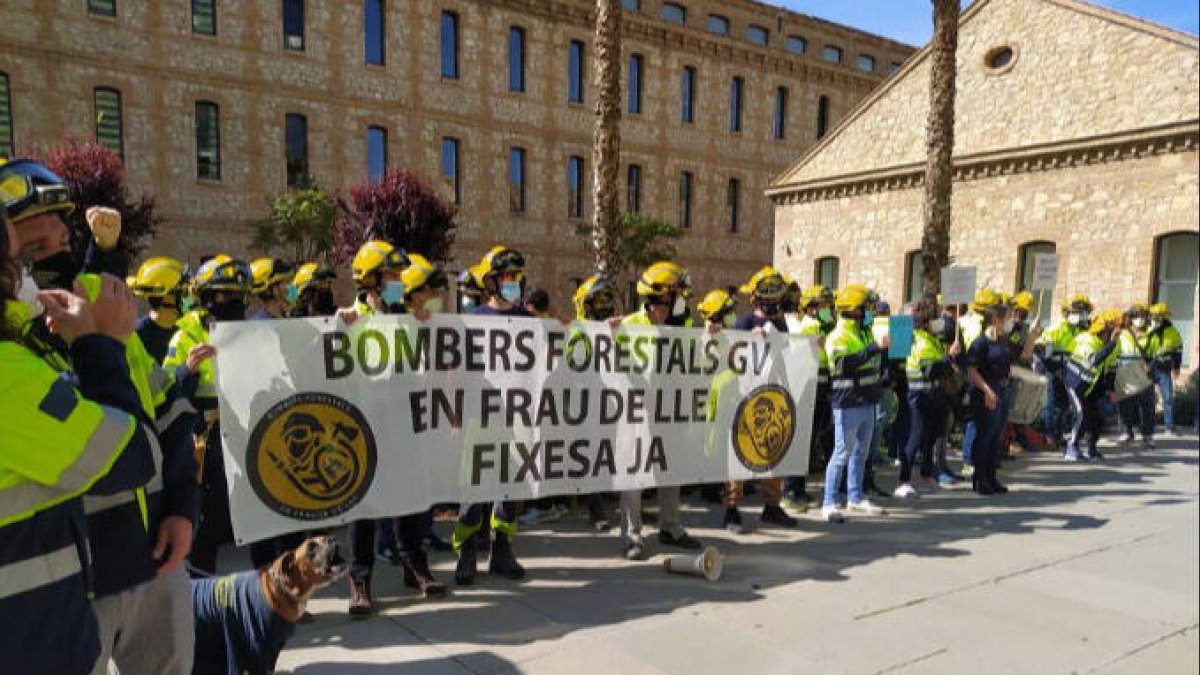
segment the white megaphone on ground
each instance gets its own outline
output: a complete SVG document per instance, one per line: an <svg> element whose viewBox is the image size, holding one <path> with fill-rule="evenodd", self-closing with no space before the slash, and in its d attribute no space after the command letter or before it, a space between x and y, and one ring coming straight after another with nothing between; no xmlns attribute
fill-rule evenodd
<svg viewBox="0 0 1200 675"><path fill-rule="evenodd" d="M664 558L664 569L669 572L683 574L690 574L702 577L709 581L718 581L722 574L724 563L723 558L717 548L709 546L699 556L681 555L669 555Z"/></svg>

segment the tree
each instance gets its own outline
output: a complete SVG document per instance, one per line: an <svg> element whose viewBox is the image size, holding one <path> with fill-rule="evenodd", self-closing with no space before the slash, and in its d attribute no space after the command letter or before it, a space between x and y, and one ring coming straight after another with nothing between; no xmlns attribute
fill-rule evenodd
<svg viewBox="0 0 1200 675"><path fill-rule="evenodd" d="M256 232L251 248L265 253L279 249L285 249L293 262L298 264L309 261L327 263L331 261L335 236L334 224L338 209L333 199L321 188L314 186L284 192L274 198L269 216L255 224Z"/></svg>
<svg viewBox="0 0 1200 675"><path fill-rule="evenodd" d="M618 0L597 0L595 36L595 58L596 118L592 151L594 169L593 190L594 215L590 233L596 270L613 274L619 267L617 244L614 234L620 227L618 181L620 158L621 95L620 91L622 3Z"/></svg>
<svg viewBox="0 0 1200 675"><path fill-rule="evenodd" d="M625 212L620 215L614 228L608 232L611 249L611 256L605 272L614 282L618 288L626 288L637 270L643 269L656 262L675 259L677 252L673 243L684 235L683 230L665 221L652 218L639 213ZM587 224L580 224L575 231L586 247L590 247L594 228Z"/></svg>
<svg viewBox="0 0 1200 675"><path fill-rule="evenodd" d="M925 178L925 191L921 253L924 265L924 288L927 293L940 293L940 270L949 263L949 253L953 180L953 159L956 82L956 56L960 7L959 0L932 0L934 31L930 46L930 102L926 131L927 164Z"/></svg>
<svg viewBox="0 0 1200 675"><path fill-rule="evenodd" d="M451 258L451 249L455 239L457 209L448 201L442 198L424 178L410 171L388 171L374 183L364 183L350 187L348 200L338 198L338 215L336 221L336 252L340 263L347 263L364 242L375 239L385 240L408 251L420 253L433 261L444 262Z"/></svg>
<svg viewBox="0 0 1200 675"><path fill-rule="evenodd" d="M96 205L114 208L121 214L122 228L117 247L125 260L131 260L145 248L147 241L165 221L152 194L144 192L135 200L131 198L125 182L125 171L119 155L93 139L83 139L70 133L38 160L66 182L76 209L66 218L70 231L72 251L84 252L93 237L85 219L86 210Z"/></svg>

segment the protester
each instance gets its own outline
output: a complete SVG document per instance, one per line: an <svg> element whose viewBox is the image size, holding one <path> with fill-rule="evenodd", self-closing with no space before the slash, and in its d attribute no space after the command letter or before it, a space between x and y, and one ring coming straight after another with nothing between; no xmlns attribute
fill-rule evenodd
<svg viewBox="0 0 1200 675"><path fill-rule="evenodd" d="M803 313L796 334L814 337L817 343L818 367L817 387L810 440L809 472L814 473L826 467L832 451L832 411L830 400L829 358L825 348L825 340L836 324L833 314L834 293L825 286L818 284L805 289L799 300L799 308ZM804 476L785 478L781 505L799 513L807 513L810 498L806 490L806 480Z"/></svg>
<svg viewBox="0 0 1200 675"><path fill-rule="evenodd" d="M1064 450L1064 459L1075 462L1079 457L1072 457L1067 448L1067 436L1082 413L1075 398L1071 397L1065 383L1067 366L1070 362L1076 338L1090 327L1093 305L1085 294L1075 294L1063 302L1061 307L1062 321L1045 333L1041 341L1043 349L1043 360L1051 379L1047 403L1047 411L1043 419L1048 432L1057 445Z"/></svg>
<svg viewBox="0 0 1200 675"><path fill-rule="evenodd" d="M1160 302L1152 305L1149 309L1151 324L1148 343L1148 354L1152 360L1154 381L1161 397L1164 425L1166 433L1173 436L1177 434L1174 418L1174 399L1173 394L1174 382L1179 378L1182 362L1183 344L1181 334L1171 321L1171 313L1166 303Z"/></svg>
<svg viewBox="0 0 1200 675"><path fill-rule="evenodd" d="M149 306L149 313L139 319L136 325L136 331L147 351L158 364L163 362L169 349L170 341L176 331L176 324L180 317L187 277L186 266L174 257L152 257L142 264L129 286L136 296L146 300Z"/></svg>
<svg viewBox="0 0 1200 675"><path fill-rule="evenodd" d="M919 455L922 461L920 471L928 486L934 478L935 442L943 435L950 402L947 395L945 381L952 376L955 358L961 353L961 343L956 340L947 348L938 336L945 330L944 319L939 316L936 298L927 295L915 305L912 312L914 327L913 345L905 364L907 408L909 416L909 431L901 458L899 484L894 495L901 498L914 498L920 495L912 484L912 473L915 460Z"/></svg>
<svg viewBox="0 0 1200 675"><path fill-rule="evenodd" d="M616 287L610 277L602 275L593 275L580 284L573 297L573 302L576 319L582 321L608 321L616 315ZM593 492L587 496L587 503L589 522L595 532L606 532L610 526L610 519L606 512L605 501L610 493ZM590 347L591 342L583 342Z"/></svg>
<svg viewBox="0 0 1200 675"><path fill-rule="evenodd" d="M292 279L291 284L296 300L291 312L292 317L320 317L333 316L337 311L332 286L337 274L329 267L313 262L301 264Z"/></svg>
<svg viewBox="0 0 1200 675"><path fill-rule="evenodd" d="M1116 363L1118 370L1122 368L1138 369L1146 374L1149 385L1145 390L1121 399L1118 403L1118 418L1123 431L1122 441L1127 447L1133 444L1135 427L1139 430L1142 438L1142 450L1154 449L1155 405L1155 395L1152 379L1152 359L1148 308L1143 303L1133 303L1124 314L1123 323L1127 328L1121 332L1116 348Z"/></svg>
<svg viewBox="0 0 1200 675"><path fill-rule="evenodd" d="M1103 456L1098 450L1097 445L1104 422L1102 402L1112 390L1116 348L1121 335L1121 313L1115 309L1102 313L1093 319L1088 330L1081 332L1075 339L1065 378L1073 408L1079 412L1068 437L1068 443L1064 459L1071 462L1083 460L1102 460ZM1086 446L1080 452L1080 443L1086 439Z"/></svg>

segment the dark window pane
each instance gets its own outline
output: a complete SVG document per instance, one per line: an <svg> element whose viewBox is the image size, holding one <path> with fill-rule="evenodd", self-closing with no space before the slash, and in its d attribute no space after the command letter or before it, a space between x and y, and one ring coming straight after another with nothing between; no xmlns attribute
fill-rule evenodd
<svg viewBox="0 0 1200 675"><path fill-rule="evenodd" d="M708 30L714 33L722 35L729 35L730 23L726 17L713 14L709 14L706 21L706 26Z"/></svg>
<svg viewBox="0 0 1200 675"><path fill-rule="evenodd" d="M116 17L116 0L88 0L87 7L90 14Z"/></svg>
<svg viewBox="0 0 1200 675"><path fill-rule="evenodd" d="M117 90L108 88L96 88L94 94L95 136L100 143L123 157L123 131L121 95Z"/></svg>
<svg viewBox="0 0 1200 675"><path fill-rule="evenodd" d="M1183 343L1183 364L1185 368L1195 366L1192 362L1195 348L1193 343L1197 318L1195 314L1197 280L1200 276L1200 235L1193 231L1172 233L1158 238L1155 255L1155 273L1154 301L1166 303L1171 313L1171 320L1181 334Z"/></svg>
<svg viewBox="0 0 1200 675"><path fill-rule="evenodd" d="M806 52L807 42L804 37L796 36L789 36L786 40L785 45L785 49L790 52L797 54L803 54Z"/></svg>
<svg viewBox="0 0 1200 675"><path fill-rule="evenodd" d="M694 104L696 81L696 71L694 67L688 66L683 69L681 85L681 121L687 123L694 123Z"/></svg>
<svg viewBox="0 0 1200 675"><path fill-rule="evenodd" d="M629 99L628 103L629 113L638 114L642 112L643 57L639 54L632 54L630 60L628 82L628 89Z"/></svg>
<svg viewBox="0 0 1200 675"><path fill-rule="evenodd" d="M727 201L728 213L728 227L731 232L737 232L740 224L740 181L737 179L730 179L728 185Z"/></svg>
<svg viewBox="0 0 1200 675"><path fill-rule="evenodd" d="M195 104L195 121L197 172L197 178L213 180L219 180L221 176L220 142L219 131L219 108L215 103L200 101Z"/></svg>
<svg viewBox="0 0 1200 675"><path fill-rule="evenodd" d="M509 40L509 90L515 92L525 92L525 32L522 27L510 27Z"/></svg>
<svg viewBox="0 0 1200 675"><path fill-rule="evenodd" d="M572 40L569 45L568 62L568 101L575 103L583 103L584 56L584 46L582 42Z"/></svg>
<svg viewBox="0 0 1200 675"><path fill-rule="evenodd" d="M924 294L924 261L920 250L908 252L906 263L906 278L905 299L906 303L916 303Z"/></svg>
<svg viewBox="0 0 1200 675"><path fill-rule="evenodd" d="M857 58L856 65L859 70L874 73L876 66L876 61L874 57L864 54L860 54Z"/></svg>
<svg viewBox="0 0 1200 675"><path fill-rule="evenodd" d="M376 65L385 65L385 26L385 7L384 0L366 0L364 7L364 57L366 63Z"/></svg>
<svg viewBox="0 0 1200 675"><path fill-rule="evenodd" d="M825 257L817 260L815 266L814 283L826 286L828 288L833 289L838 287L839 267L839 262L837 257Z"/></svg>
<svg viewBox="0 0 1200 675"><path fill-rule="evenodd" d="M568 161L568 173L567 177L568 191L568 216L575 218L583 217L584 171L583 158L576 156L571 156Z"/></svg>
<svg viewBox="0 0 1200 675"><path fill-rule="evenodd" d="M523 148L514 147L510 149L509 166L510 211L514 213L524 213L526 209L526 179L525 152Z"/></svg>
<svg viewBox="0 0 1200 675"><path fill-rule="evenodd" d="M442 140L441 156L442 154L441 169L443 179L452 187L454 198L455 205L461 204L461 187L459 165L459 143L458 139L447 137Z"/></svg>
<svg viewBox="0 0 1200 675"><path fill-rule="evenodd" d="M192 12L192 31L197 34L216 36L216 13L215 0L192 0L191 4Z"/></svg>
<svg viewBox="0 0 1200 675"><path fill-rule="evenodd" d="M284 33L284 46L288 49L302 51L305 47L304 0L284 0L283 5Z"/></svg>
<svg viewBox="0 0 1200 675"><path fill-rule="evenodd" d="M752 25L747 28L747 40L755 44L762 45L767 45L769 41L769 31L765 27L754 25Z"/></svg>
<svg viewBox="0 0 1200 675"><path fill-rule="evenodd" d="M901 63L893 61L889 64L888 73L893 74L898 71L901 67Z"/></svg>
<svg viewBox="0 0 1200 675"><path fill-rule="evenodd" d="M774 133L774 139L784 139L786 136L787 114L789 92L787 88L781 87L776 91L775 110Z"/></svg>
<svg viewBox="0 0 1200 675"><path fill-rule="evenodd" d="M677 4L668 2L663 4L661 12L662 19L668 22L680 24L686 23L686 8Z"/></svg>
<svg viewBox="0 0 1200 675"><path fill-rule="evenodd" d="M819 97L817 116L817 139L822 137L828 132L829 116L829 97L824 95Z"/></svg>
<svg viewBox="0 0 1200 675"><path fill-rule="evenodd" d="M628 167L627 180L627 211L632 212L640 212L641 173L641 166L636 164L632 164Z"/></svg>
<svg viewBox="0 0 1200 675"><path fill-rule="evenodd" d="M12 106L8 75L0 71L0 158L11 158L14 152Z"/></svg>
<svg viewBox="0 0 1200 675"><path fill-rule="evenodd" d="M730 132L740 132L742 129L742 104L743 88L744 86L742 77L734 77L731 86L730 109Z"/></svg>
<svg viewBox="0 0 1200 675"><path fill-rule="evenodd" d="M692 211L693 173L686 171L680 173L679 194L679 221L680 227L686 229L691 227Z"/></svg>
<svg viewBox="0 0 1200 675"><path fill-rule="evenodd" d="M1055 244L1051 242L1031 242L1021 246L1019 250L1019 279L1018 290L1028 290L1032 282L1035 269L1035 258L1037 254L1053 254L1056 250ZM1052 318L1053 298L1053 291L1042 291L1040 314L1043 325L1048 325Z"/></svg>
<svg viewBox="0 0 1200 675"><path fill-rule="evenodd" d="M388 161L387 156L388 141L387 130L377 126L370 126L367 130L367 169L369 182L375 183L386 173Z"/></svg>
<svg viewBox="0 0 1200 675"><path fill-rule="evenodd" d="M843 54L842 49L836 46L826 45L822 52L822 58L829 63L842 64Z"/></svg>
<svg viewBox="0 0 1200 675"><path fill-rule="evenodd" d="M455 79L459 77L458 51L459 47L458 26L458 15L452 12L443 12L441 16L440 32L441 74L443 78Z"/></svg>
<svg viewBox="0 0 1200 675"><path fill-rule="evenodd" d="M641 11L641 0L623 0L622 5L625 10L632 11L636 12Z"/></svg>
<svg viewBox="0 0 1200 675"><path fill-rule="evenodd" d="M305 116L298 114L286 114L285 119L286 165L288 187L294 187L302 184L307 180L309 173L307 145L307 121Z"/></svg>

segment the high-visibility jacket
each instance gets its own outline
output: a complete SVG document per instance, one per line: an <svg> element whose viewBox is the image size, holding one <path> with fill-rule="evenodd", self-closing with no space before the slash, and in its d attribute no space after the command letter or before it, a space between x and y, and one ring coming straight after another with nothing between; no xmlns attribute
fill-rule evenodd
<svg viewBox="0 0 1200 675"><path fill-rule="evenodd" d="M1082 396L1087 396L1095 392L1104 392L1107 376L1115 363L1116 341L1106 343L1089 331L1083 331L1076 336L1070 358L1064 375L1065 383Z"/></svg>
<svg viewBox="0 0 1200 675"><path fill-rule="evenodd" d="M74 673L90 671L100 651L97 623L89 601L92 580L90 550L82 494L115 494L147 483L154 473L153 433L140 408L120 343L102 335L85 335L69 346L79 389L28 348L12 342L0 342L0 653L17 673Z"/></svg>
<svg viewBox="0 0 1200 675"><path fill-rule="evenodd" d="M1117 341L1116 354L1116 360L1118 364L1141 363L1148 365L1150 360L1149 347L1149 332L1144 332L1137 336L1131 330L1123 330Z"/></svg>
<svg viewBox="0 0 1200 675"><path fill-rule="evenodd" d="M207 312L197 309L184 314L176 324L178 330L170 342L167 355L163 362L165 368L172 370L186 364L187 356L192 348L210 341L209 332L205 323ZM217 404L215 374L211 358L200 365L194 398L198 406L206 412L216 410Z"/></svg>
<svg viewBox="0 0 1200 675"><path fill-rule="evenodd" d="M822 323L815 317L806 315L800 320L798 334L814 336L819 341L825 339L827 333ZM818 344L818 359L819 363L818 386L828 387L830 381L829 376L830 371L829 364L829 357L822 345Z"/></svg>
<svg viewBox="0 0 1200 675"><path fill-rule="evenodd" d="M1154 364L1154 369L1165 372L1172 372L1180 369L1182 365L1182 358L1183 346L1181 334L1173 324L1169 321L1149 332L1147 351Z"/></svg>
<svg viewBox="0 0 1200 675"><path fill-rule="evenodd" d="M938 380L947 374L951 367L951 361L944 343L924 329L914 329L912 349L905 363L905 369L909 392L920 393L937 391Z"/></svg>
<svg viewBox="0 0 1200 675"><path fill-rule="evenodd" d="M1043 333L1040 340L1045 350L1044 360L1050 370L1056 371L1066 367L1074 348L1074 342L1082 329L1063 321Z"/></svg>
<svg viewBox="0 0 1200 675"><path fill-rule="evenodd" d="M958 322L963 345L971 345L983 332L985 327L982 315L972 311L962 316Z"/></svg>
<svg viewBox="0 0 1200 675"><path fill-rule="evenodd" d="M863 328L859 322L851 319L841 318L834 329L826 338L825 347L830 366L831 403L833 408L849 408L867 405L875 405L879 400L883 354L874 341L874 337L870 329Z"/></svg>

